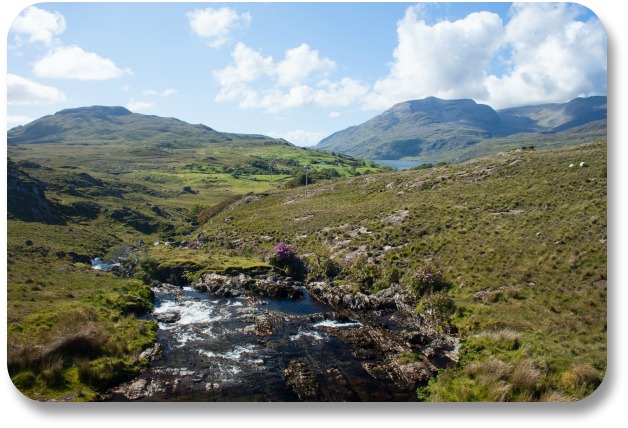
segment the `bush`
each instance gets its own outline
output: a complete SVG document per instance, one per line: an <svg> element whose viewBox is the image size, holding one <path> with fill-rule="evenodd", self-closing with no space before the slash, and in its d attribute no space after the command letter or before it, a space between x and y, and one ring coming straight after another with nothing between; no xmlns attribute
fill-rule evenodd
<svg viewBox="0 0 628 428"><path fill-rule="evenodd" d="M274 245L273 251L267 258L268 263L276 270L280 271L283 274L298 280L304 280L306 272L306 267L303 261L298 256L295 249L290 245L284 242L280 242Z"/></svg>
<svg viewBox="0 0 628 428"><path fill-rule="evenodd" d="M448 325L451 317L454 313L456 308L453 300L444 292L441 291L424 297L420 300L416 310L426 318L439 325Z"/></svg>
<svg viewBox="0 0 628 428"><path fill-rule="evenodd" d="M324 256L315 256L315 258L309 259L307 264L308 274L308 278L312 280L327 280L332 281L341 273L341 266L336 261Z"/></svg>
<svg viewBox="0 0 628 428"><path fill-rule="evenodd" d="M433 272L429 269L424 269L413 273L406 280L407 287L418 296L422 296L428 294L445 290L451 287L443 278L441 271Z"/></svg>
<svg viewBox="0 0 628 428"><path fill-rule="evenodd" d="M348 266L344 269L343 277L355 283L358 289L362 291L372 291L375 289L375 285L381 278L382 273L380 267L374 263L370 261L364 256L359 256L354 259L348 261Z"/></svg>

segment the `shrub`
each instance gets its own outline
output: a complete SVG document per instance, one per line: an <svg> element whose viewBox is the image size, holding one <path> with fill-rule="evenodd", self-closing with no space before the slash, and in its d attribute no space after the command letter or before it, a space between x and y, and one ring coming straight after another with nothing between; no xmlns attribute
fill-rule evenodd
<svg viewBox="0 0 628 428"><path fill-rule="evenodd" d="M450 318L454 313L456 308L453 300L444 292L441 291L424 297L420 300L416 310L426 318L438 325L449 325Z"/></svg>
<svg viewBox="0 0 628 428"><path fill-rule="evenodd" d="M367 290L368 291L373 290L376 283L381 277L381 270L379 266L369 260L364 256L359 256L353 259L347 261L348 265L343 276L344 276L349 280L353 281L359 289L363 291Z"/></svg>
<svg viewBox="0 0 628 428"><path fill-rule="evenodd" d="M424 270L417 271L413 273L407 278L406 283L407 287L418 296L420 296L448 289L450 286L443 278L441 271L434 272L429 269L422 269Z"/></svg>
<svg viewBox="0 0 628 428"><path fill-rule="evenodd" d="M308 260L308 278L314 280L327 280L331 281L339 275L342 269L340 265L335 261L325 256L317 256Z"/></svg>
<svg viewBox="0 0 628 428"><path fill-rule="evenodd" d="M275 269L290 277L299 280L305 279L306 269L304 262L299 258L295 249L290 245L283 242L279 242L273 247L273 251L267 258L268 263Z"/></svg>
<svg viewBox="0 0 628 428"><path fill-rule="evenodd" d="M149 284L153 279L157 278L159 271L159 264L156 260L149 258L141 259L138 264L139 270L134 276L145 284Z"/></svg>

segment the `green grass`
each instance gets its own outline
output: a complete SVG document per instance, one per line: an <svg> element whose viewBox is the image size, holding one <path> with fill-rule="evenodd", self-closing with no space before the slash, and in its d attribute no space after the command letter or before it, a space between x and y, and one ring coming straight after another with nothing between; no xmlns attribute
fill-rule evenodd
<svg viewBox="0 0 628 428"><path fill-rule="evenodd" d="M307 149L269 144L263 149L245 141L237 144L175 149L148 147L125 151L115 145L97 146L31 145L9 147L9 154L33 178L41 181L54 208L65 215L66 224L54 225L9 219L7 223L7 282L9 358L12 379L25 394L36 399L95 400L104 388L136 373L143 365L138 353L155 340L154 325L136 316L151 306L145 282L167 272L190 280L205 272L268 268L265 257L277 241L292 243L314 271L341 268L340 280L373 291L387 287L394 279L406 285L414 272L424 269L441 271L456 309L440 325L457 330L462 343L460 364L444 372L419 392L422 399L440 401L537 401L581 399L593 391L606 371L607 171L605 141L559 150L516 150L463 163L412 171L386 172L369 162ZM136 278L121 278L91 269L89 259L96 257L115 258L143 240L146 244L134 256L148 262ZM318 171L334 169L342 178L284 190L280 189L309 163ZM206 245L182 250L165 245L163 240L194 241L201 231ZM199 227L191 223L210 207L217 207ZM356 259L371 263L367 271L354 267ZM90 354L86 359L70 345L79 344ZM274 162L272 180L264 166ZM413 361L414 355L401 355L403 361ZM83 320L71 328L70 319ZM119 153L115 163L111 153Z"/></svg>
<svg viewBox="0 0 628 428"><path fill-rule="evenodd" d="M263 245L262 236L294 244L300 253L333 259L350 271L351 262L359 253L371 260L382 275L396 267L407 276L427 266L440 271L452 287L448 292L457 308L450 320L466 343L477 334L507 329L516 332L525 356L515 349L497 353L488 348L488 355L470 354L464 365L479 364L489 358L509 366L501 380L509 386L520 364L530 365L529 360L543 367L543 385L533 390L497 396L477 394L477 399L498 398L508 400L579 399L591 392L591 386L573 385L567 388L562 380L573 368L588 367L594 379L601 379L606 369L606 231L607 187L606 142L598 142L569 149L546 151L518 150L457 165L448 165L423 170L371 175L309 186L307 199L303 188L277 193L212 218L203 228L212 236L224 241L243 240ZM444 399L437 388L442 384L445 390L454 387L452 382L476 382L462 367L438 378L432 390L432 399ZM393 219L401 212L407 213L400 222ZM588 166L579 168L580 161L585 161ZM475 396L463 395L462 400Z"/></svg>
<svg viewBox="0 0 628 428"><path fill-rule="evenodd" d="M82 262L73 262L72 257L62 251L70 248L87 253L100 250L110 242L106 238L102 240L95 234L77 232L85 239L84 246L64 247L72 238L59 227L36 224L8 221L7 293L8 359L9 372L16 386L27 396L41 400L95 400L102 389L130 376L140 370L146 362L139 359L140 352L156 340L156 324L136 317L152 309L150 290L138 280L117 278L108 273L99 272ZM89 380L85 378L85 366L103 358L111 363L106 370L93 370ZM26 236L33 236L33 245L25 246L21 240Z"/></svg>

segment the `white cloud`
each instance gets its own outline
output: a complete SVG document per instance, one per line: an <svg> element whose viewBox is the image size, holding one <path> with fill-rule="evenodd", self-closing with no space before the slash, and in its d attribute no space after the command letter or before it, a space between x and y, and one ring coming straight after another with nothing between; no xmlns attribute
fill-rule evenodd
<svg viewBox="0 0 628 428"><path fill-rule="evenodd" d="M103 58L94 53L88 52L76 46L69 46L67 47L59 47L52 50L43 58L35 63L33 71L39 77L65 79L88 80L106 80L120 77L125 74L131 74L130 70L123 70L117 67L112 60Z"/></svg>
<svg viewBox="0 0 628 428"><path fill-rule="evenodd" d="M143 110L145 110L154 106L154 104L153 103L140 100L131 99L130 101L126 103L125 107L129 110L133 112L137 112Z"/></svg>
<svg viewBox="0 0 628 428"><path fill-rule="evenodd" d="M143 91L142 94L146 96L160 96L165 97L170 96L178 92L178 90L172 88L168 88L160 92L152 89Z"/></svg>
<svg viewBox="0 0 628 428"><path fill-rule="evenodd" d="M325 72L333 70L336 66L335 62L327 58L320 58L318 52L311 49L307 44L302 43L299 47L287 50L285 54L285 59L280 62L276 67L277 81L280 85L288 86L297 85L308 77L311 73L316 71Z"/></svg>
<svg viewBox="0 0 628 428"><path fill-rule="evenodd" d="M341 113L336 111L333 111L329 113L329 117L332 118L337 118L341 116Z"/></svg>
<svg viewBox="0 0 628 428"><path fill-rule="evenodd" d="M272 112L301 107L314 107L330 108L357 105L364 109L386 109L399 102L433 96L446 99L467 98L499 108L547 102L564 102L579 96L606 94L607 62L606 35L602 25L595 16L584 22L579 19L587 9L574 3L516 3L511 8L508 22L504 23L498 14L484 11L472 13L456 21L443 20L431 24L422 18L427 9L421 5L409 7L397 26L398 42L388 74L371 85L348 77L333 79L329 76L336 68L336 63L305 44L287 50L280 62L239 42L232 53L233 63L213 73L220 86L216 101L238 101L240 108L257 108Z"/></svg>
<svg viewBox="0 0 628 428"><path fill-rule="evenodd" d="M57 12L51 12L32 6L25 9L13 22L11 26L10 31L18 35L27 36L30 43L41 42L47 45L53 44L54 36L63 33L66 28L66 24L64 16Z"/></svg>
<svg viewBox="0 0 628 428"><path fill-rule="evenodd" d="M316 145L320 141L328 135L322 133L302 130L293 130L295 131L276 132L272 131L267 133L267 135L273 138L282 138L298 146L304 147Z"/></svg>
<svg viewBox="0 0 628 428"><path fill-rule="evenodd" d="M53 87L40 84L35 82L13 74L8 74L7 79L7 97L9 105L31 105L59 103L65 101L65 94L61 91Z"/></svg>
<svg viewBox="0 0 628 428"><path fill-rule="evenodd" d="M512 5L513 16L506 28L506 41L512 48L511 68L502 76L489 76L486 81L489 94L485 101L497 108L525 104L551 102L563 102L579 96L606 94L607 55L605 30L597 18L583 23L575 19L584 10L576 4L556 3L525 3Z"/></svg>
<svg viewBox="0 0 628 428"><path fill-rule="evenodd" d="M205 9L197 9L186 14L190 27L195 34L203 39L207 39L210 47L214 48L218 48L223 46L229 42L231 33L235 29L248 27L251 21L251 15L247 12L239 15L235 10L225 7L218 9L207 8Z"/></svg>
<svg viewBox="0 0 628 428"><path fill-rule="evenodd" d="M28 116L18 115L8 115L7 118L7 129L9 129L16 126L23 125L24 125L31 122L35 120L36 119Z"/></svg>
<svg viewBox="0 0 628 428"><path fill-rule="evenodd" d="M486 12L476 12L454 22L444 21L429 25L419 17L421 8L409 7L397 26L398 44L393 54L394 60L389 75L377 81L365 104L366 108L388 108L399 101L435 96L448 99L455 98L486 98L485 72L503 40L504 31L501 19L497 14Z"/></svg>
<svg viewBox="0 0 628 428"><path fill-rule="evenodd" d="M275 112L286 109L309 106L317 106L324 107L349 105L368 92L368 86L349 78L344 78L337 82L332 82L324 77L336 66L334 61L320 57L318 51L312 49L306 44L302 44L296 48L286 50L284 59L276 63L271 56L267 57L239 42L231 54L234 63L213 73L221 88L215 99L219 101L238 101L241 108L262 108L269 112Z"/></svg>
<svg viewBox="0 0 628 428"><path fill-rule="evenodd" d="M403 19L397 23L398 45L394 52L394 60L387 76L376 81L362 108L385 109L398 102L432 96L448 99L468 98L500 108L518 105L551 102L564 102L576 97L606 93L606 36L601 23L595 17L584 23L577 19L585 9L577 4L563 3L516 3L511 7L509 23L504 24L497 14L486 12L471 13L463 19L452 22L445 20L429 25L419 17L424 8L409 7ZM495 70L491 68L492 63L498 64Z"/></svg>

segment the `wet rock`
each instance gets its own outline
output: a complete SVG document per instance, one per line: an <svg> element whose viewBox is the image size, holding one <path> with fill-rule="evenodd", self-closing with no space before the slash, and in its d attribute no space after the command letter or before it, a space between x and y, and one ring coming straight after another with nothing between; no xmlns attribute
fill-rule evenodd
<svg viewBox="0 0 628 428"><path fill-rule="evenodd" d="M298 287L292 279L280 278L272 275L267 277L263 277L252 282L247 283L245 287L260 296L268 298L281 299L296 299L303 298L303 293L302 289Z"/></svg>
<svg viewBox="0 0 628 428"><path fill-rule="evenodd" d="M173 312L167 312L155 315L156 320L163 323L173 323L179 321L181 317L180 313L175 311L171 311Z"/></svg>
<svg viewBox="0 0 628 428"><path fill-rule="evenodd" d="M162 346L158 343L146 349L140 354L139 358L146 359L150 361L161 358L163 354L163 350Z"/></svg>
<svg viewBox="0 0 628 428"><path fill-rule="evenodd" d="M303 292L296 282L289 278L284 278L273 275L262 275L257 277L253 277L241 273L234 276L215 274L204 274L198 281L193 284L194 289L198 291L206 291L214 295L224 297L236 297L242 295L251 294L262 297L277 299L298 299L303 297Z"/></svg>
<svg viewBox="0 0 628 428"><path fill-rule="evenodd" d="M319 384L314 374L309 367L306 360L302 359L290 361L288 368L284 372L287 384L292 388L302 401L320 401L322 395Z"/></svg>
<svg viewBox="0 0 628 428"><path fill-rule="evenodd" d="M399 286L394 286L375 294L370 295L360 292L352 292L350 285L332 285L326 282L311 282L306 287L311 296L322 302L331 306L335 309L348 309L357 311L378 310L401 310L410 309L411 313L416 305L416 299L410 295L408 291Z"/></svg>

